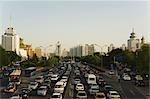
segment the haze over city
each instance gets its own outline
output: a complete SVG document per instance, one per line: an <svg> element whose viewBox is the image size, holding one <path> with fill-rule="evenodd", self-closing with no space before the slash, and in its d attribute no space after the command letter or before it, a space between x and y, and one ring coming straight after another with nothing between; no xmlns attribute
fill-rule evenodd
<svg viewBox="0 0 150 99"><path fill-rule="evenodd" d="M79 44L94 44L105 45L105 44L109 45L112 43L118 47L123 44L127 44L127 40L132 32L132 28L134 28L137 38L145 37L146 41L148 41L149 35L148 36L149 31L148 29L149 5L147 1L105 1L95 1L91 2L81 1L56 1L58 2L52 1L40 1L36 2L32 1L25 2L27 1L18 2L20 1L11 2L1 2L1 13L2 18L0 19L1 23L0 35L4 34L7 27L11 24L15 29L17 34L23 38L26 42L31 44L35 47L41 46L47 46L50 44L55 45L59 40L63 47L68 49ZM11 23L10 20L10 15L11 17Z"/></svg>

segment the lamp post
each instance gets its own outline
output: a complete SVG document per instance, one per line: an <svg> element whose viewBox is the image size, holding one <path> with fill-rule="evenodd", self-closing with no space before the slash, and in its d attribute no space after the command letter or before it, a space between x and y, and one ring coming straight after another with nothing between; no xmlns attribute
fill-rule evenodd
<svg viewBox="0 0 150 99"><path fill-rule="evenodd" d="M49 45L45 47L41 46L40 47L44 49L44 55L47 59L47 53L46 49L54 45Z"/></svg>
<svg viewBox="0 0 150 99"><path fill-rule="evenodd" d="M99 47L100 47L101 60L101 69L103 66L103 56L102 55L103 51L103 47L106 47L108 45L101 46L97 44L93 44L95 45Z"/></svg>

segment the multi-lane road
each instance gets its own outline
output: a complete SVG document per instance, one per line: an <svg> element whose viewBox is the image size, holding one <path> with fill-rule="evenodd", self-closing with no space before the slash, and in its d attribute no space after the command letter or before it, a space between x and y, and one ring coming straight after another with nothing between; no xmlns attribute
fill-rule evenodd
<svg viewBox="0 0 150 99"><path fill-rule="evenodd" d="M75 89L76 85L74 85L74 79L76 76L75 70L78 69L80 72L80 77L79 75L82 84L84 85L85 90L87 94L87 98L90 99L95 99L95 97L94 95L90 95L89 90L89 85L87 83L86 79L84 75L85 74L87 74L80 70L82 66L87 68L88 67L93 73L93 74L97 75L102 76L105 81L109 84L111 84L114 89L114 90L118 91L121 97L121 99L148 99L150 98L149 93L149 88L148 86L142 87L136 87L133 80L129 81L125 81L121 79L121 80L119 83L116 75L109 75L108 71L107 70L104 72L100 72L99 70L92 67L88 65L78 64L80 63L74 63L76 64L72 65L72 69L71 69L66 88L65 89L63 95L64 99L76 99L76 97L77 91ZM22 87L28 87L28 84L36 78L37 76L42 75L46 75L46 73L44 72L39 72L34 75L36 76L28 77L23 77L22 75L22 84L19 86L18 87L16 93L18 90L19 92ZM48 92L46 96L38 96L36 91L32 91L32 94L29 99L50 99L52 95L54 87L55 87L55 83L51 84L51 89L48 90ZM10 97L14 94L12 93L2 93L1 91L1 99L10 99ZM9 80L5 79L7 81L3 81L3 83L7 83L8 81ZM3 89L2 84L1 84L0 88ZM64 74L65 72L67 70L64 70ZM60 67L59 65L58 67Z"/></svg>

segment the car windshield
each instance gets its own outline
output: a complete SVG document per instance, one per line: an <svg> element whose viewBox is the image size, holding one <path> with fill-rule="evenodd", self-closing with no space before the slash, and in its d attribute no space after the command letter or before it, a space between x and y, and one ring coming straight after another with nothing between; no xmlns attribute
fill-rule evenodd
<svg viewBox="0 0 150 99"><path fill-rule="evenodd" d="M97 95L97 98L104 98L106 96L102 95Z"/></svg>
<svg viewBox="0 0 150 99"><path fill-rule="evenodd" d="M32 83L29 85L36 85L36 83Z"/></svg>
<svg viewBox="0 0 150 99"><path fill-rule="evenodd" d="M90 80L96 80L94 78L90 78Z"/></svg>
<svg viewBox="0 0 150 99"><path fill-rule="evenodd" d="M53 95L52 98L60 98L60 95Z"/></svg>
<svg viewBox="0 0 150 99"><path fill-rule="evenodd" d="M55 88L63 88L63 86L61 85L56 85Z"/></svg>
<svg viewBox="0 0 150 99"><path fill-rule="evenodd" d="M44 81L44 83L51 83L48 81Z"/></svg>
<svg viewBox="0 0 150 99"><path fill-rule="evenodd" d="M109 90L114 89L110 86L105 87L107 90Z"/></svg>
<svg viewBox="0 0 150 99"><path fill-rule="evenodd" d="M78 87L82 87L82 85L78 85Z"/></svg>
<svg viewBox="0 0 150 99"><path fill-rule="evenodd" d="M41 79L43 79L39 77L35 79L39 80Z"/></svg>
<svg viewBox="0 0 150 99"><path fill-rule="evenodd" d="M39 90L47 90L44 88L39 88Z"/></svg>
<svg viewBox="0 0 150 99"><path fill-rule="evenodd" d="M117 93L111 93L111 95L120 95Z"/></svg>
<svg viewBox="0 0 150 99"><path fill-rule="evenodd" d="M86 96L86 94L84 93L78 93L79 96Z"/></svg>

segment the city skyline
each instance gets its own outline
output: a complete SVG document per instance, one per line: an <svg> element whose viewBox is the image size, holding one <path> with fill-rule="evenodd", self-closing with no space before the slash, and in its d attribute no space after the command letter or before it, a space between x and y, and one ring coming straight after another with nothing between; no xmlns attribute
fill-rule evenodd
<svg viewBox="0 0 150 99"><path fill-rule="evenodd" d="M88 2L71 2L67 1L63 2L45 2L47 1L41 2L21 2L15 1L17 2L2 2L1 7L2 9L0 14L2 15L0 27L1 25L1 35L5 33L6 28L11 24L15 29L17 34L23 38L27 43L31 43L34 48L40 46L46 46L51 44L55 45L59 40L63 47L68 49L74 46L81 44L98 44L102 46L106 44L109 45L112 43L118 47L124 44L128 45L126 44L131 32L134 27L137 38L141 39L143 35L146 39L147 42L149 40L148 29L148 20L149 12L148 6L149 8L148 2L144 1L136 2L123 1L125 2L117 1L109 1L105 2L100 1ZM10 15L12 19L10 23Z"/></svg>

